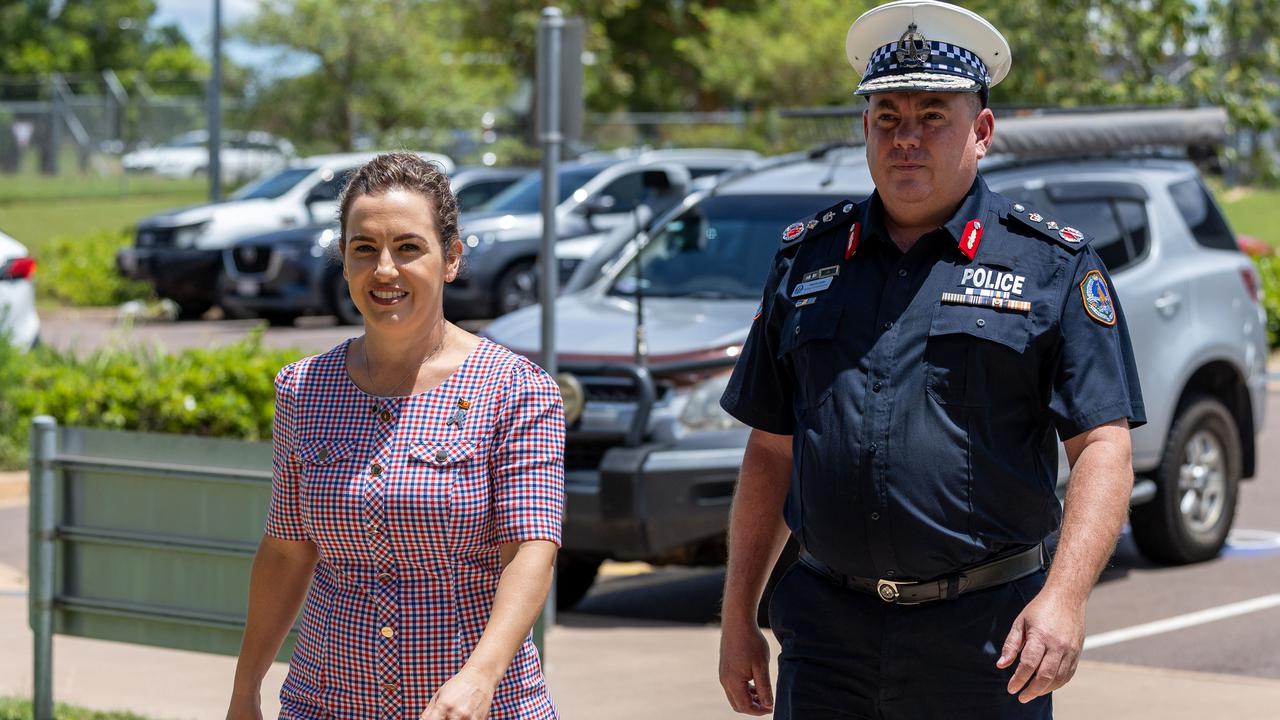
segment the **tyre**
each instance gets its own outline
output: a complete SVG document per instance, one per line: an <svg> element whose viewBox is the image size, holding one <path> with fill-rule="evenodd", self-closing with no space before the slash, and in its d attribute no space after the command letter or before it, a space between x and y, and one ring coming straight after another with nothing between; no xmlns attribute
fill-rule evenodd
<svg viewBox="0 0 1280 720"><path fill-rule="evenodd" d="M532 261L526 260L517 262L503 272L496 285L493 301L494 316L497 317L538 302L538 286L535 265Z"/></svg>
<svg viewBox="0 0 1280 720"><path fill-rule="evenodd" d="M329 284L329 295L331 310L341 325L363 325L363 317L350 295L347 282L340 273L335 273Z"/></svg>
<svg viewBox="0 0 1280 720"><path fill-rule="evenodd" d="M294 312L274 311L264 311L259 313L260 317L268 322L271 327L292 327L299 315L300 314Z"/></svg>
<svg viewBox="0 0 1280 720"><path fill-rule="evenodd" d="M556 608L560 611L570 610L580 602L594 583L602 562L600 558L585 556L570 552L561 551L557 556L556 567Z"/></svg>
<svg viewBox="0 0 1280 720"><path fill-rule="evenodd" d="M1234 519L1242 464L1242 451L1237 426L1230 412L1219 400L1197 395L1181 406L1170 431L1162 460L1156 472L1157 493L1152 501L1133 508L1131 522L1134 539L1142 554L1155 563L1184 564L1203 561L1217 556L1223 547Z"/></svg>
<svg viewBox="0 0 1280 720"><path fill-rule="evenodd" d="M212 307L213 303L206 301L187 300L177 303L179 310L178 318L181 320L199 320Z"/></svg>

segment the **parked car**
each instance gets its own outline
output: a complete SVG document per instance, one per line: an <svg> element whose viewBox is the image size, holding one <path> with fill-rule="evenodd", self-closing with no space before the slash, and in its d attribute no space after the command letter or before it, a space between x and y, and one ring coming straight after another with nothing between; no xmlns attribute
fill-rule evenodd
<svg viewBox="0 0 1280 720"><path fill-rule="evenodd" d="M783 227L843 199L862 200L873 188L861 148L827 151L726 180L710 191L695 193L652 226L648 243L628 242L593 284L557 299L557 340L564 385L581 388L586 403L570 408L566 457L567 507L558 588L562 605L572 605L589 587L603 558L686 564L723 562L727 515L749 430L721 409L718 402L744 341ZM1182 564L1217 555L1233 522L1239 481L1256 473L1256 436L1263 425L1266 339L1255 268L1241 250L1194 165L1186 161L1146 158L1027 160L1005 157L982 162L984 177L993 189L1094 235L1093 244L1111 272L1129 322L1149 423L1133 431L1133 464L1138 477L1132 496L1132 531L1139 548L1154 561ZM498 319L483 331L497 341L536 359L540 343L540 312L533 306ZM637 291L642 289L649 355L643 368L634 361ZM1059 491L1063 493L1070 469L1060 451Z"/></svg>
<svg viewBox="0 0 1280 720"><path fill-rule="evenodd" d="M33 280L37 266L35 259L29 255L27 248L6 234L0 231L0 339L6 339L12 344L25 350L35 345L39 337L40 323L36 310Z"/></svg>
<svg viewBox="0 0 1280 720"><path fill-rule="evenodd" d="M558 170L559 198L556 215L560 280L567 281L578 261L589 255L609 232L623 225L633 231L683 198L692 178L723 172L759 159L759 154L749 151L705 150L655 150L625 159L609 158L563 163ZM540 247L542 230L541 205L542 175L534 173L515 184L476 211L462 217L460 224L466 247L463 273L445 288L445 310L450 318L483 318L501 315L537 301L537 274L535 264ZM572 248L564 244L569 238L577 241Z"/></svg>
<svg viewBox="0 0 1280 720"><path fill-rule="evenodd" d="M222 134L222 146L219 156L223 181L229 183L239 183L282 169L296 153L290 142L260 131L241 132L227 131ZM154 147L140 149L122 156L121 163L126 172L148 172L173 178L192 178L207 175L209 167L208 134L207 130L197 130L180 135L165 143Z"/></svg>
<svg viewBox="0 0 1280 720"><path fill-rule="evenodd" d="M116 265L125 276L153 283L158 295L176 301L184 318L198 317L219 301L222 277L222 251L244 237L287 228L332 223L336 217L336 199L350 172L377 154L372 152L314 156L298 161L278 173L263 178L237 191L227 202L209 203L168 211L141 220L136 229L135 246L119 252ZM440 164L446 172L453 172L453 162L443 154L419 153Z"/></svg>
<svg viewBox="0 0 1280 720"><path fill-rule="evenodd" d="M233 316L260 316L274 325L291 325L298 316L333 314L343 324L361 324L363 319L350 297L340 266L334 259L339 229L333 222L247 237L223 251L220 305ZM462 210L472 209L527 175L530 170L517 168L465 168L450 178L451 187Z"/></svg>

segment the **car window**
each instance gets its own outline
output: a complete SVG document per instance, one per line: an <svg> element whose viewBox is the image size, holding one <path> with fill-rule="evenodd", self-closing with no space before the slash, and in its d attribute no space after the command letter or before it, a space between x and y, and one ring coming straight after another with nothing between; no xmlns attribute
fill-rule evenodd
<svg viewBox="0 0 1280 720"><path fill-rule="evenodd" d="M477 210L488 213L525 214L540 212L542 187L541 173L531 173L491 199ZM602 170L604 166L595 166L560 171L558 178L559 187L558 204L563 202Z"/></svg>
<svg viewBox="0 0 1280 720"><path fill-rule="evenodd" d="M336 201L352 170L349 169L333 175L329 180L321 181L309 191L307 199L311 202L325 202Z"/></svg>
<svg viewBox="0 0 1280 720"><path fill-rule="evenodd" d="M275 199L285 194L305 178L309 176L314 172L314 168L290 168L270 176L258 182L249 184L232 195L231 199L237 200L258 199Z"/></svg>
<svg viewBox="0 0 1280 720"><path fill-rule="evenodd" d="M656 232L637 259L633 257L615 277L609 293L616 295L633 295L642 279L646 295L656 297L693 297L735 299L759 299L772 260L778 249L782 230L794 220L833 204L840 199L834 196L807 195L753 196L711 196L677 216Z"/></svg>
<svg viewBox="0 0 1280 720"><path fill-rule="evenodd" d="M611 212L628 212L634 210L645 200L645 189L643 183L643 173L629 173L615 180L602 190L600 196L611 196L615 202Z"/></svg>
<svg viewBox="0 0 1280 720"><path fill-rule="evenodd" d="M1211 248L1237 251L1238 247L1234 235L1206 187L1197 179L1193 178L1171 184L1168 189L1182 217L1187 224L1196 242L1203 246Z"/></svg>
<svg viewBox="0 0 1280 720"><path fill-rule="evenodd" d="M1149 234L1145 204L1131 199L1102 198L1098 199L1061 200L1055 202L1057 219L1060 223L1074 226L1093 236L1092 245L1109 271L1114 273L1132 264L1146 253L1149 243Z"/></svg>
<svg viewBox="0 0 1280 720"><path fill-rule="evenodd" d="M476 209L494 197L505 188L509 187L513 181L509 179L503 180L494 180L488 181L478 181L468 185L456 193L457 204L460 212L467 212Z"/></svg>

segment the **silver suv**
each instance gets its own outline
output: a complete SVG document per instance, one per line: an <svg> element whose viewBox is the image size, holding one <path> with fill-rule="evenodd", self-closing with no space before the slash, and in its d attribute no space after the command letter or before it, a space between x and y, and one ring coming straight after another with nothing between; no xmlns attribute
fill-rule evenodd
<svg viewBox="0 0 1280 720"><path fill-rule="evenodd" d="M652 226L648 243L630 242L603 266L596 281L557 300L557 333L563 368L586 395L581 413L571 413L566 453L568 501L559 588L563 606L571 605L587 591L602 558L690 564L723 562L724 531L748 430L721 410L718 401L745 338L783 227L845 198L862 199L873 189L862 148L844 148L777 160L772 166L723 181L710 191L694 194ZM1133 432L1135 483L1131 523L1136 543L1151 560L1168 563L1194 562L1217 555L1233 522L1239 480L1255 475L1255 439L1263 423L1266 340L1257 276L1191 161L1145 158L1022 160L1007 156L987 159L981 169L991 189L1087 231L1111 272L1129 321L1149 422ZM510 347L537 357L539 309L527 308L491 323L485 333ZM638 362L634 350L637 301L643 304L649 354ZM1060 458L1060 494L1068 477L1065 455Z"/></svg>

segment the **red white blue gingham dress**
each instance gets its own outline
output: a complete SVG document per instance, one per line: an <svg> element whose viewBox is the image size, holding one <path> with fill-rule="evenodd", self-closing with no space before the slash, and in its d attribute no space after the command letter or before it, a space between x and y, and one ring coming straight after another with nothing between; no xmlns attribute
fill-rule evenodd
<svg viewBox="0 0 1280 720"><path fill-rule="evenodd" d="M419 719L436 690L462 668L488 622L500 572L499 544L532 540L560 541L563 501L564 410L556 383L534 364L485 338L454 373L434 390L407 397L387 398L366 395L351 380L344 365L349 340L327 352L286 366L276 378L277 403L273 432L273 491L265 532L277 538L314 541L320 557L306 601L301 630L281 694L281 718ZM530 639L525 640L494 694L490 718L557 718L544 684L539 659Z"/></svg>

